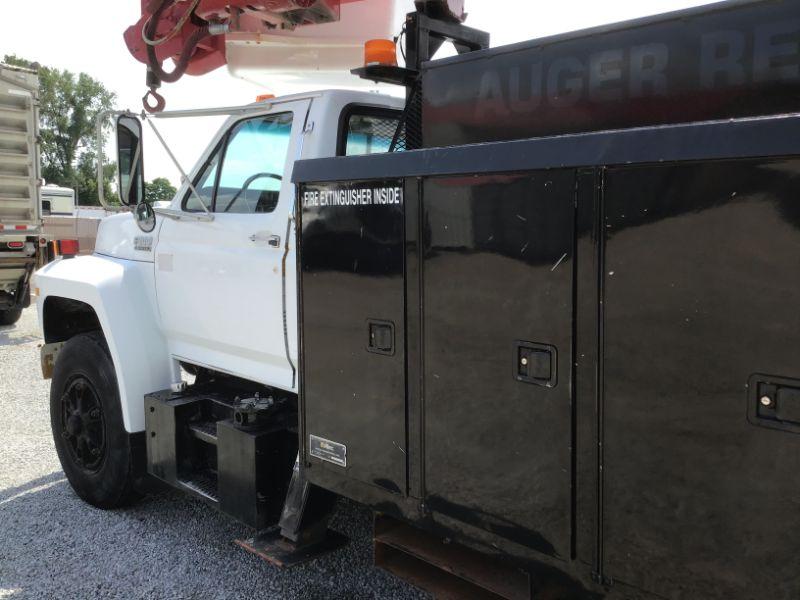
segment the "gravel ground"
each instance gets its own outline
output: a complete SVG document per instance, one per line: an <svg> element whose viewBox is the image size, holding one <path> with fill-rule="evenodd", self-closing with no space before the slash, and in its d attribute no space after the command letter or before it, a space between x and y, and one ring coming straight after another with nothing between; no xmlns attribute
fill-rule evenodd
<svg viewBox="0 0 800 600"><path fill-rule="evenodd" d="M0 328L0 554L0 598L261 598L311 599L424 598L417 590L372 566L370 513L352 503L342 503L332 526L352 539L346 548L306 565L284 572L236 547L231 541L247 535L250 530L199 502L174 492L151 496L130 509L105 512L89 506L76 497L64 477L51 438L48 406L49 382L42 380L39 364L40 337L35 309L30 307L16 326Z"/></svg>

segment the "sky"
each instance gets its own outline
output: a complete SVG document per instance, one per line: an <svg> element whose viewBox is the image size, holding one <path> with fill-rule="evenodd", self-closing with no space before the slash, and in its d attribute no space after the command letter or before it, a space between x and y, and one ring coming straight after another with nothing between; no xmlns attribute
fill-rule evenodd
<svg viewBox="0 0 800 600"><path fill-rule="evenodd" d="M129 54L122 38L125 29L140 17L140 0L82 0L75 2L60 0L25 0L25 10L14 18L0 19L0 60L4 54L15 54L47 66L87 73L100 81L117 95L117 108L140 111L146 69ZM559 0L555 2L536 2L529 0L466 0L468 25L491 32L492 47L618 21L712 3L708 0ZM202 77L185 77L177 83L162 87L161 92L168 100L168 109L183 109L241 105L254 101L257 95L266 92L279 94L314 89L320 86L311 79L298 86L276 80L270 89L233 77L223 68ZM220 118L160 121L158 126L184 169L190 170L220 125ZM145 173L147 180L163 175L178 184L179 174L153 135L145 138ZM397 0L397 30L402 13L413 8L413 0ZM46 18L20 18L33 12Z"/></svg>

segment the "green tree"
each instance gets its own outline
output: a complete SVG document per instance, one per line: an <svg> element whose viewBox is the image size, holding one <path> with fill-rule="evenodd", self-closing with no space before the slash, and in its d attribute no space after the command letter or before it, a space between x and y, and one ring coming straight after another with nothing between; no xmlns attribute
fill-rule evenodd
<svg viewBox="0 0 800 600"><path fill-rule="evenodd" d="M97 158L94 150L86 150L80 156L74 174L74 178L78 204L84 206L100 205L97 187ZM114 205L120 205L119 196L110 183L116 178L116 164L112 163L104 165L104 177L103 186L104 198L107 203Z"/></svg>
<svg viewBox="0 0 800 600"><path fill-rule="evenodd" d="M145 198L147 202L152 203L159 201L168 201L172 200L177 191L167 178L158 177L149 182L145 182Z"/></svg>
<svg viewBox="0 0 800 600"><path fill-rule="evenodd" d="M99 205L96 176L89 174L94 172L96 122L98 114L113 107L116 96L104 87L102 83L85 73L75 74L69 71L40 66L36 63L11 55L6 55L3 60L6 64L39 70L40 90L40 123L42 176L49 183L75 188L82 205ZM104 167L106 178L104 186L111 197L111 183L114 177L114 166ZM103 133L103 145L109 129L108 124Z"/></svg>

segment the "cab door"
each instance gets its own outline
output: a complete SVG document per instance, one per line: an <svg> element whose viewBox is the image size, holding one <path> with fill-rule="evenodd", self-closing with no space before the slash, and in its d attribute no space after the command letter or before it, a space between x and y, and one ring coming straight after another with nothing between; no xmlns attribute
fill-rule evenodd
<svg viewBox="0 0 800 600"><path fill-rule="evenodd" d="M295 281L293 271L283 274L284 265L294 265L294 240L289 222L294 203L294 189L290 181L293 163L301 150L300 139L309 105L308 100L282 104L274 113L244 118L231 126L195 178L194 187L214 215L211 221L192 218L203 212L198 198L189 190L180 207L187 215L187 219L166 219L160 231L156 255L156 286L162 323L174 357L194 364L205 365L249 379L289 389L295 386L293 360L287 354L296 354ZM286 321L290 327L287 337L284 331L284 308L290 312Z"/></svg>

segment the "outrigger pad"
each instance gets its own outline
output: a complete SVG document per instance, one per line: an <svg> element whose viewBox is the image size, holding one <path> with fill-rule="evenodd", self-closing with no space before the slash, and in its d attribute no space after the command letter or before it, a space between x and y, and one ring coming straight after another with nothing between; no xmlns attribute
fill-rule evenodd
<svg viewBox="0 0 800 600"><path fill-rule="evenodd" d="M281 568L290 568L313 560L321 556L340 549L349 542L349 538L335 531L328 529L325 536L319 541L301 546L295 544L280 534L280 528L275 528L259 532L251 538L234 540L236 544L266 561Z"/></svg>

